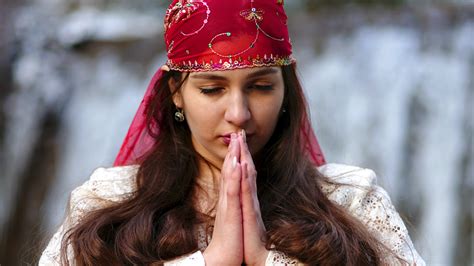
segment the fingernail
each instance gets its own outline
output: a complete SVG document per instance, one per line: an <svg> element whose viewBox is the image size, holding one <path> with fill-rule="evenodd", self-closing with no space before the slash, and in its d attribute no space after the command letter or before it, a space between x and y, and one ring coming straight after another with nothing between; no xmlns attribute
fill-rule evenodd
<svg viewBox="0 0 474 266"><path fill-rule="evenodd" d="M242 137L245 143L246 143L246 133L244 129L242 129L241 132Z"/></svg>
<svg viewBox="0 0 474 266"><path fill-rule="evenodd" d="M231 133L231 140L235 140L236 138L236 134L235 133Z"/></svg>
<svg viewBox="0 0 474 266"><path fill-rule="evenodd" d="M235 155L232 160L232 169L235 169L237 163L237 159Z"/></svg>

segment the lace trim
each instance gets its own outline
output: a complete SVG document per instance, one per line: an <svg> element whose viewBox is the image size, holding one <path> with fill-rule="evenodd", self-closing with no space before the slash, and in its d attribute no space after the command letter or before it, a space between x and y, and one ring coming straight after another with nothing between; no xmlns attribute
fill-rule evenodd
<svg viewBox="0 0 474 266"><path fill-rule="evenodd" d="M289 257L285 254L281 252L273 250L269 252L265 265L268 266L272 265L277 266L296 265L302 265L295 259L293 259Z"/></svg>
<svg viewBox="0 0 474 266"><path fill-rule="evenodd" d="M393 206L387 193L380 187L376 185L376 175L372 170L349 166L334 164L328 164L319 168L322 174L329 177L329 181L340 183L340 185L335 185L331 183L321 185L322 190L330 199L344 208L355 217L364 223L375 236L398 256L404 259L410 264L421 265L425 264L413 246L404 223ZM74 190L71 194L70 206L68 218L54 235L42 255L39 265L60 265L60 245L63 234L70 226L79 222L86 213L96 209L101 208L129 197L135 188L135 176L137 167L127 166L128 167L99 168L93 173L89 181ZM297 261L278 251L271 251L267 259L267 265L298 265ZM203 252L210 240L210 234L206 234L206 229L198 229L199 249ZM384 262L391 265L395 264L398 260L392 256L384 258ZM196 262L196 258L203 255L199 252L190 255ZM72 250L68 250L69 257L73 258ZM181 261L188 261L185 256Z"/></svg>

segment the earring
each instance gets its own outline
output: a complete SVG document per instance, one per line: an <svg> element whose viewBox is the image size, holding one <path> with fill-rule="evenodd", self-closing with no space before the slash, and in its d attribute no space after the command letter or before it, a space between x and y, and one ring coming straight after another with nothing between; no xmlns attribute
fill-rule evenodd
<svg viewBox="0 0 474 266"><path fill-rule="evenodd" d="M181 122L182 122L185 120L184 111L182 109L178 109L177 107L177 110L174 115L176 121Z"/></svg>
<svg viewBox="0 0 474 266"><path fill-rule="evenodd" d="M287 112L288 111L284 108L283 107L282 112L283 114Z"/></svg>

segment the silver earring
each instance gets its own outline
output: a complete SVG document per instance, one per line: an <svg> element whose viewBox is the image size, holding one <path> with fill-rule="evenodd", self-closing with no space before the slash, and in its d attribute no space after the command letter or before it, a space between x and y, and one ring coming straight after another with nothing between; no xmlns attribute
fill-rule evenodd
<svg viewBox="0 0 474 266"><path fill-rule="evenodd" d="M177 110L174 115L176 121L181 122L183 122L185 120L184 111L181 109L177 109Z"/></svg>
<svg viewBox="0 0 474 266"><path fill-rule="evenodd" d="M288 111L284 108L283 107L282 112L283 114L287 112Z"/></svg>

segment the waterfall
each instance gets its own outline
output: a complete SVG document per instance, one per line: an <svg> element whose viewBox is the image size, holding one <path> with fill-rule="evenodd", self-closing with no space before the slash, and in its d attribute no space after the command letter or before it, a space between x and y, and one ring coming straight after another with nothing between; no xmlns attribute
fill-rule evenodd
<svg viewBox="0 0 474 266"><path fill-rule="evenodd" d="M408 228L418 250L429 265L472 265L472 241L474 170L473 128L474 120L474 6L462 3L415 8L343 9L316 13L302 12L302 0L291 5L289 24L299 71L308 99L313 125L328 162L351 164L373 169L378 175L378 183L388 191L396 207L409 223ZM162 30L163 5L147 0L109 2L37 0L17 9L11 16L13 23L11 47L15 49L11 67L13 84L9 94L0 94L1 113L5 120L3 129L0 116L0 166L2 175L0 190L0 222L3 232L21 230L17 239L27 241L29 236L25 228L41 226L40 235L50 235L62 221L68 197L72 189L86 181L95 168L111 166L152 74L165 60ZM21 225L13 217L25 217Z"/></svg>

